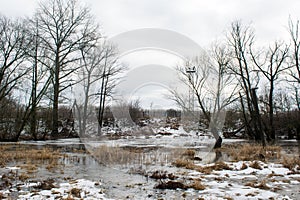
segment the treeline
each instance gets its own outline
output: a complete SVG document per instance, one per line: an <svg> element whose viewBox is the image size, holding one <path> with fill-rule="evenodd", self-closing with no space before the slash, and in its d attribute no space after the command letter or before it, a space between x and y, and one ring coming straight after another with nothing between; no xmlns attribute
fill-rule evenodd
<svg viewBox="0 0 300 200"><path fill-rule="evenodd" d="M82 117L85 118L87 107L89 100L100 99L99 108L99 113L102 117L105 103L116 83L115 75L122 71L123 67L117 62L115 47L107 42L102 34L99 25L94 21L95 17L91 13L89 8L81 5L77 0L47 0L40 2L32 17L13 19L0 15L0 134L0 140L6 140L17 141L22 133L30 133L33 139L39 139L38 134L41 121L51 132L51 138L60 137L63 128L62 123L65 110L58 107L65 105L73 105L77 107L84 107ZM74 101L71 97L79 87L82 91L79 96L83 99L84 105L80 100Z"/></svg>
<svg viewBox="0 0 300 200"><path fill-rule="evenodd" d="M268 46L259 46L256 42L256 38L254 28L250 25L245 25L240 21L236 21L232 22L230 27L225 31L225 34L220 41L214 42L212 46L196 58L186 61L185 65L181 65L177 67L179 73L182 81L187 85L194 94L196 107L201 110L201 115L199 119L204 118L211 131L220 145L222 141L220 137L225 121L225 114L227 125L233 122L228 123L228 119L239 116L239 126L236 130L243 130L248 137L257 141L265 145L267 141L272 142L276 140L276 134L282 134L281 131L292 132L300 139L300 100L299 96L300 82L300 67L299 63L300 49L300 44L299 21L294 21L289 19L287 29L290 36L290 41L276 40ZM187 95L180 93L177 89L171 90L173 100L177 102L186 112L189 112L191 100L187 99ZM231 116L235 113L239 113L235 117Z"/></svg>

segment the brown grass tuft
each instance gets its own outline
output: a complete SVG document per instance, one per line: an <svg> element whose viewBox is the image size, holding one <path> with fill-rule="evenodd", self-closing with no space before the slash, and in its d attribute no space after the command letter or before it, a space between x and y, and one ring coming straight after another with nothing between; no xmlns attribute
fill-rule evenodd
<svg viewBox="0 0 300 200"><path fill-rule="evenodd" d="M72 188L70 191L70 195L71 193L74 197L81 198L81 194L79 193L81 193L81 189L76 188Z"/></svg>
<svg viewBox="0 0 300 200"><path fill-rule="evenodd" d="M194 158L194 157L196 153L195 154L195 150L192 149L189 149L185 150L182 154L182 155L187 157L190 158Z"/></svg>
<svg viewBox="0 0 300 200"><path fill-rule="evenodd" d="M213 170L218 170L216 171L225 170L232 170L232 168L228 166L225 162L221 161L220 162L216 162L212 167Z"/></svg>
<svg viewBox="0 0 300 200"><path fill-rule="evenodd" d="M257 144L233 144L231 145L223 145L225 146L220 149L223 151L229 154L232 159L232 160L237 161L243 160L244 161L248 161L259 160L264 161L268 159L277 159L281 158L281 147L279 146L266 146L264 149L261 145Z"/></svg>
<svg viewBox="0 0 300 200"><path fill-rule="evenodd" d="M197 180L195 181L187 187L192 188L196 190L203 190L207 187L201 183L201 182Z"/></svg>
<svg viewBox="0 0 300 200"><path fill-rule="evenodd" d="M201 173L208 174L210 174L213 170L217 171L226 170L232 170L232 168L226 164L226 163L222 161L214 163L213 165L209 165L203 166L196 165L192 162L188 160L181 159L177 159L173 164L174 166L188 169L195 170Z"/></svg>
<svg viewBox="0 0 300 200"><path fill-rule="evenodd" d="M194 168L194 163L189 160L183 159L178 159L174 161L173 164L175 166L179 168L185 168L190 169Z"/></svg>
<svg viewBox="0 0 300 200"><path fill-rule="evenodd" d="M252 163L248 166L254 168L255 169L262 170L262 168L259 162L255 160L256 161L250 162Z"/></svg>
<svg viewBox="0 0 300 200"><path fill-rule="evenodd" d="M235 200L231 197L223 197L223 199L230 200Z"/></svg>
<svg viewBox="0 0 300 200"><path fill-rule="evenodd" d="M186 189L187 187L186 185L180 182L176 181L169 181L165 182L161 182L154 187L157 189L170 189L174 190L179 189Z"/></svg>
<svg viewBox="0 0 300 200"><path fill-rule="evenodd" d="M23 182L27 180L27 179L31 177L27 174L25 173L21 173L23 174L20 174L18 178L19 178L19 180L23 181ZM1 199L1 198L0 197L0 199Z"/></svg>
<svg viewBox="0 0 300 200"><path fill-rule="evenodd" d="M285 167L294 172L298 171L300 174L300 158L295 156L293 157L285 157L281 160L281 164Z"/></svg>
<svg viewBox="0 0 300 200"><path fill-rule="evenodd" d="M266 185L266 181L265 179L260 182L259 183L256 181L249 182L245 184L245 186L249 186L254 188L265 189L263 190L268 190L271 188Z"/></svg>
<svg viewBox="0 0 300 200"><path fill-rule="evenodd" d="M248 168L248 166L244 161L240 169L241 170L243 170Z"/></svg>
<svg viewBox="0 0 300 200"><path fill-rule="evenodd" d="M272 173L267 175L267 178L278 177L284 177L284 175L280 174L276 174L273 170Z"/></svg>

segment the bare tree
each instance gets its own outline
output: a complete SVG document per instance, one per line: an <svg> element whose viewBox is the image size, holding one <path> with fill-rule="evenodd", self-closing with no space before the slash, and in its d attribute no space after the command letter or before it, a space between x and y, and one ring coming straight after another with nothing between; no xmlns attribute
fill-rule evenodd
<svg viewBox="0 0 300 200"><path fill-rule="evenodd" d="M236 88L238 87L232 85L234 77L226 72L231 59L228 54L229 53L225 46L216 43L213 47L209 54L204 54L190 61L186 61L186 66L176 67L179 73L182 81L193 91L193 95L195 95L200 109L208 125L209 122L210 133L212 133L216 140L215 148L221 147L222 139L220 135L225 121L225 111L224 109L236 99ZM180 94L176 89L171 91L174 100L185 110L189 110L189 106L185 104L187 101L184 95ZM193 74L188 73L189 68L193 68Z"/></svg>
<svg viewBox="0 0 300 200"><path fill-rule="evenodd" d="M79 135L82 136L85 134L87 120L91 114L92 111L90 110L95 108L89 106L90 102L94 100L92 98L95 94L92 89L97 82L100 78L99 76L101 73L101 66L103 59L102 51L99 46L96 45L84 46L80 49L82 58L79 62L82 67L79 70L79 84L83 89L83 99L76 98L74 103L76 115L78 120L79 131Z"/></svg>
<svg viewBox="0 0 300 200"><path fill-rule="evenodd" d="M81 105L77 100L75 104L79 122L79 128L81 136L85 133L87 122L87 120L92 113L92 111L87 109L95 107L95 103L98 99L99 101L98 122L100 127L102 126L103 118L107 96L111 95L112 90L117 83L115 77L117 74L123 70L122 66L117 64L117 60L116 56L115 49L112 45L107 44L104 40L103 42L99 42L93 46L86 46L81 49L82 58L81 60L82 66L80 70L79 70L81 82L80 83L83 89L83 100Z"/></svg>
<svg viewBox="0 0 300 200"><path fill-rule="evenodd" d="M300 39L299 20L298 20L295 22L290 18L288 22L288 31L290 35L291 39L291 46L292 50L291 55L292 63L292 67L290 71L290 75L293 79L293 81L300 83Z"/></svg>
<svg viewBox="0 0 300 200"><path fill-rule="evenodd" d="M205 91L205 83L208 78L210 70L210 65L209 56L203 53L203 54L198 56L191 60L186 61L184 66L177 66L177 70L179 74L179 77L183 83L187 85L195 96L199 107L203 114L208 123L210 118L209 112L206 107L204 99L205 97L205 93L208 91ZM184 102L184 97L181 97L181 95L175 91L171 92L176 96L174 96L177 103L179 103L191 112L191 110L190 105L186 105ZM191 69L192 68L193 72L192 74L187 71ZM191 102L189 103L193 103L195 102Z"/></svg>
<svg viewBox="0 0 300 200"><path fill-rule="evenodd" d="M42 43L49 53L47 58L49 62L48 65L52 78L53 94L52 99L53 103L52 136L57 136L58 132L58 108L59 100L61 97L61 93L71 86L74 82L70 81L70 75L79 68L74 63L80 59L79 49L93 41L98 37L98 25L95 24L88 8L86 7L80 7L79 3L75 0L51 0L49 1L44 1L40 4L36 14L38 21L38 26L40 38Z"/></svg>
<svg viewBox="0 0 300 200"><path fill-rule="evenodd" d="M26 45L26 36L25 32L24 25L21 20L17 20L13 21L2 15L0 17L0 101L2 100L11 93L13 89L16 89L22 77L30 71L24 67L23 63L25 56L24 48Z"/></svg>
<svg viewBox="0 0 300 200"><path fill-rule="evenodd" d="M262 127L257 99L256 94L257 85L259 80L254 68L250 54L250 47L254 42L254 32L250 26L243 26L240 21L236 21L231 24L231 28L227 36L228 44L232 51L232 58L233 58L230 69L232 73L236 76L239 82L243 92L243 95L240 93L241 104L243 109L244 121L247 133L258 141L262 141L263 145L265 145L264 133ZM246 101L246 105L245 107L243 96L245 97ZM250 118L248 116L247 111L249 112ZM254 130L251 130L253 126Z"/></svg>
<svg viewBox="0 0 300 200"><path fill-rule="evenodd" d="M261 53L261 52L255 55L254 54L250 48L253 62L259 70L267 80L269 84L268 104L269 126L269 134L267 134L269 140L275 140L274 114L274 97L275 83L278 79L281 73L290 68L287 64L286 61L288 57L288 55L289 47L282 42L278 42L276 41L273 46L270 46L266 53Z"/></svg>
<svg viewBox="0 0 300 200"><path fill-rule="evenodd" d="M225 121L225 112L226 114L225 108L235 101L237 100L237 85L234 77L232 74L228 73L228 69L231 58L229 55L229 51L227 47L223 44L219 43L215 43L212 48L211 57L211 69L209 81L207 81L206 86L211 96L213 106L210 112L211 113L210 122L210 130L216 139L215 149L221 147L222 139L220 135Z"/></svg>
<svg viewBox="0 0 300 200"><path fill-rule="evenodd" d="M31 72L29 77L31 84L31 88L29 101L27 103L25 111L24 120L24 125L29 119L30 123L30 132L34 139L34 140L38 140L37 133L37 109L40 102L45 95L48 89L51 82L51 76L47 67L49 64L46 65L47 61L47 53L46 48L42 46L38 26L38 19L34 17L27 20L27 29L26 27L27 35L27 40L29 41L29 45L25 48L26 54L26 60L29 61L29 68L31 68ZM19 130L19 135L22 131L23 128Z"/></svg>
<svg viewBox="0 0 300 200"><path fill-rule="evenodd" d="M118 63L118 58L117 60L116 54L115 47L110 45L111 46L107 46L104 52L104 63L102 68L101 79L101 86L97 94L99 98L99 109L98 114L99 132L100 134L103 124L103 120L105 108L106 106L107 98L111 96L114 88L115 88L118 83L119 78L115 76L126 69L126 67Z"/></svg>
<svg viewBox="0 0 300 200"><path fill-rule="evenodd" d="M295 92L294 94L295 101L299 112L300 110L300 99L299 94L300 72L300 38L299 27L300 23L299 20L295 21L295 22L290 18L288 22L288 31L290 35L291 39L291 56L290 54L291 60L291 67L289 71L289 76L290 74L291 79L288 79L288 81Z"/></svg>

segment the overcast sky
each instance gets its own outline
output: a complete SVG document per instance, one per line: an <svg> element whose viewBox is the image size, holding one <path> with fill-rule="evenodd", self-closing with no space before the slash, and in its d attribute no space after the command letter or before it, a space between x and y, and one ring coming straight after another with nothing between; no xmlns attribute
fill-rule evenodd
<svg viewBox="0 0 300 200"><path fill-rule="evenodd" d="M295 19L300 19L300 0L202 0L77 0L90 6L92 12L101 26L103 32L106 36L111 37L126 31L142 28L155 28L168 29L182 34L197 42L201 46L205 47L215 40L222 36L233 20L241 20L246 24L252 23L256 34L256 40L262 44L267 44L275 40L288 38L286 28L289 16ZM5 15L10 16L30 16L33 12L39 1L37 0L0 0L0 12ZM134 55L128 55L127 59L134 60ZM143 58L143 65L148 64ZM137 62L133 65L139 65Z"/></svg>
<svg viewBox="0 0 300 200"><path fill-rule="evenodd" d="M111 36L126 31L134 29L147 27L168 29L179 32L191 38L200 44L204 46L208 44L223 33L233 20L241 19L246 23L252 22L255 29L258 39L268 41L285 37L285 28L289 16L300 19L300 0L209 0L205 1L201 0L78 0L91 6L93 14L96 16L106 35ZM15 16L31 15L39 0L1 0L0 11L4 15Z"/></svg>

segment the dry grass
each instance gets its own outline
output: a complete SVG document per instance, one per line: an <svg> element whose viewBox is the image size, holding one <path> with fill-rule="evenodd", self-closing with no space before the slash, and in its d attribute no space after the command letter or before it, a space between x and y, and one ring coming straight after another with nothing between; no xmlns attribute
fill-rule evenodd
<svg viewBox="0 0 300 200"><path fill-rule="evenodd" d="M225 196L224 198L223 196L223 199L230 200L235 200L231 197L229 197Z"/></svg>
<svg viewBox="0 0 300 200"><path fill-rule="evenodd" d="M224 162L223 161L217 162L212 165L201 166L197 165L190 161L189 160L177 159L174 163L173 161L173 165L177 167L189 169L198 171L199 172L206 174L210 174L213 170L216 171L227 170L231 170L233 169Z"/></svg>
<svg viewBox="0 0 300 200"><path fill-rule="evenodd" d="M19 180L23 181L23 182L30 178L30 177L27 173L23 173L18 176ZM1 198L0 197L0 199L1 199Z"/></svg>
<svg viewBox="0 0 300 200"><path fill-rule="evenodd" d="M221 170L232 170L232 168L228 166L225 162L221 161L220 162L216 162L215 164L211 166L212 170L220 171Z"/></svg>
<svg viewBox="0 0 300 200"><path fill-rule="evenodd" d="M38 167L34 164L32 164L28 162L25 162L28 164L24 164L20 166L22 170L23 169L26 170L27 173L30 174L35 173L38 169Z"/></svg>
<svg viewBox="0 0 300 200"><path fill-rule="evenodd" d="M251 162L249 166L250 167L255 169L262 170L262 166L260 164L256 159L255 161Z"/></svg>
<svg viewBox="0 0 300 200"><path fill-rule="evenodd" d="M186 159L178 159L174 161L173 164L175 166L179 168L193 169L197 166L191 161Z"/></svg>
<svg viewBox="0 0 300 200"><path fill-rule="evenodd" d="M193 159L196 153L195 154L195 150L191 149L189 149L185 150L182 154L183 156Z"/></svg>
<svg viewBox="0 0 300 200"><path fill-rule="evenodd" d="M70 195L71 193L74 197L78 198L81 198L81 189L76 188L72 188L70 191Z"/></svg>
<svg viewBox="0 0 300 200"><path fill-rule="evenodd" d="M261 145L257 144L234 144L232 145L225 145L220 149L224 152L228 153L231 158L235 161L242 161L240 160L247 161L259 160L263 161L271 159L277 159L281 158L281 147L279 146L266 146L264 149Z"/></svg>
<svg viewBox="0 0 300 200"><path fill-rule="evenodd" d="M203 190L207 187L201 183L201 182L197 180L195 181L187 187L190 188L192 188L196 190Z"/></svg>
<svg viewBox="0 0 300 200"><path fill-rule="evenodd" d="M265 189L263 190L268 190L271 188L266 185L267 181L265 179L263 180L260 182L254 181L246 183L245 186L249 186L254 188Z"/></svg>
<svg viewBox="0 0 300 200"><path fill-rule="evenodd" d="M176 176L172 173L168 173L167 171L156 171L152 173L149 177L153 179L157 179L161 180L162 179L167 179L174 180L178 177Z"/></svg>
<svg viewBox="0 0 300 200"><path fill-rule="evenodd" d="M172 181L161 181L154 187L157 189L174 189L172 190L181 189L187 189L191 188L195 190L202 190L206 189L206 186L202 184L199 180L195 180L191 183L189 184L183 183L180 181L176 181L170 180Z"/></svg>
<svg viewBox="0 0 300 200"><path fill-rule="evenodd" d="M189 154L189 155L193 154L193 151L184 152L186 151L183 148L173 149L170 151L159 150L157 147L152 147L124 147L101 145L101 146L94 148L89 149L89 152L101 163L107 165L115 164L120 165L128 165L132 164L147 165L168 165L183 157L183 154Z"/></svg>
<svg viewBox="0 0 300 200"><path fill-rule="evenodd" d="M248 165L247 164L243 162L242 166L241 166L240 170L243 170L248 168Z"/></svg>
<svg viewBox="0 0 300 200"><path fill-rule="evenodd" d="M92 154L100 163L105 164L127 164L139 159L140 159L141 153L136 151L132 151L118 147L111 147L104 145L103 145L93 149Z"/></svg>
<svg viewBox="0 0 300 200"><path fill-rule="evenodd" d="M17 163L17 164L21 169L26 171L27 175L34 173L38 170L38 165L43 164L48 164L47 169L52 169L58 166L59 161L63 156L67 155L63 154L57 150L54 150L50 148L44 147L40 149L32 149L29 147L25 145L17 144L4 144L0 146L1 155L0 153L0 166L2 167L7 166L10 162ZM20 178L24 179L27 179L28 177L24 175ZM53 164L56 163L56 165Z"/></svg>
<svg viewBox="0 0 300 200"><path fill-rule="evenodd" d="M267 175L267 179L268 177L269 179L273 177L284 177L284 175L280 174L276 174L273 170L272 173ZM276 180L275 179L275 181L276 181Z"/></svg>
<svg viewBox="0 0 300 200"><path fill-rule="evenodd" d="M292 171L293 172L297 172L297 170L300 174L300 157L299 157L293 156L295 157L285 157L281 160L281 164L285 167Z"/></svg>
<svg viewBox="0 0 300 200"><path fill-rule="evenodd" d="M1 155L0 156L0 163L2 167L4 166L8 163L14 161L28 161L26 162L44 161L51 160L60 158L62 155L59 151L50 149L50 148L45 147L41 149L31 149L22 145L14 145L16 144L10 145L5 145L5 144L0 146Z"/></svg>

